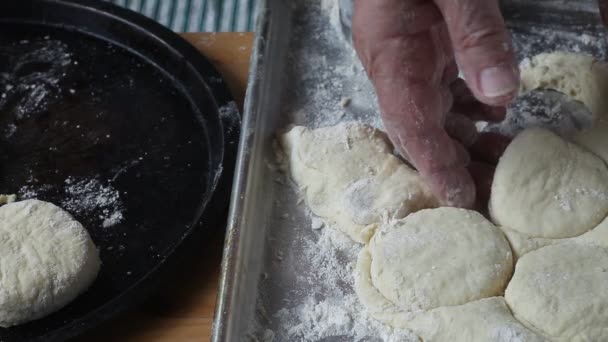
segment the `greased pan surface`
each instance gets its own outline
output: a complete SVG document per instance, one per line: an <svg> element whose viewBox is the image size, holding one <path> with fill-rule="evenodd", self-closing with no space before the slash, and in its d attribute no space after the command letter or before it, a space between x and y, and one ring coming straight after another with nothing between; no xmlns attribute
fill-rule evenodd
<svg viewBox="0 0 608 342"><path fill-rule="evenodd" d="M144 17L102 1L25 0L0 2L0 193L17 193L22 198L34 197L63 206L85 225L99 249L103 264L98 278L90 289L65 308L45 318L16 327L0 330L0 341L65 340L123 309L158 285L162 274L176 254L184 252L184 243L205 249L204 231L221 228L231 183L240 119L222 78L200 53L177 35Z"/></svg>

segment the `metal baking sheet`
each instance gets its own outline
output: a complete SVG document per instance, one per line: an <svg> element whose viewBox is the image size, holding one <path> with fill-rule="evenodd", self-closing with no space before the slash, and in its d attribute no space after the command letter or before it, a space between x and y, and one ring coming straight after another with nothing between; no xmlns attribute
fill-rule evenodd
<svg viewBox="0 0 608 342"><path fill-rule="evenodd" d="M309 278L320 270L310 262L309 243L319 240L323 230L310 229L315 223L286 177L276 170L274 143L276 131L292 123L314 127L331 125L343 121L359 120L381 127L373 90L343 33L335 0L297 1L266 0L261 2L247 97L223 263L213 341L317 341L352 341L361 339L351 333L317 336L313 334L283 334L285 321L277 318L281 310L298 308L311 293L322 299L328 290L323 278L311 282ZM501 3L509 28L512 32L519 59L554 50L583 52L605 59L606 43L595 1L577 1L549 0L537 1L514 0ZM345 296L353 292L348 275L340 286ZM367 336L363 340L382 341L381 336ZM343 109L344 100L351 103Z"/></svg>

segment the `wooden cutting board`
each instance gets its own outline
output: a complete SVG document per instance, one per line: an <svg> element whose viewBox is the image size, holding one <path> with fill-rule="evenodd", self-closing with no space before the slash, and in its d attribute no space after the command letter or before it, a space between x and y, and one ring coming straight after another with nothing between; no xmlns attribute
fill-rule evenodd
<svg viewBox="0 0 608 342"><path fill-rule="evenodd" d="M196 257L191 259L189 265L183 268L193 270L166 283L164 287L144 304L112 320L74 340L77 341L139 341L143 342L164 341L178 342L187 341L209 341L213 319L224 238L222 228L221 232L216 233L205 243L212 247L201 248ZM244 99L253 37L253 33L187 33L182 36L191 43L215 65L225 78L236 101L241 109Z"/></svg>

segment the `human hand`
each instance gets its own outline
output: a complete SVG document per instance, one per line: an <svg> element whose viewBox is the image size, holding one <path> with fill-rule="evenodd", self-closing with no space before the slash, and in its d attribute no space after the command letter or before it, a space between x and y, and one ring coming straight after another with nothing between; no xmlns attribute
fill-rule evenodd
<svg viewBox="0 0 608 342"><path fill-rule="evenodd" d="M504 119L504 106L516 96L519 85L519 73L511 43L496 0L356 0L353 18L353 40L355 48L376 90L383 120L389 136L400 153L414 165L444 206L473 207L477 198L478 202L484 201L489 193L493 168L488 162L495 163L507 144L506 139L496 135L478 135L472 120L480 119L494 121ZM458 78L459 66L466 80L466 84ZM471 162L471 157L484 162Z"/></svg>

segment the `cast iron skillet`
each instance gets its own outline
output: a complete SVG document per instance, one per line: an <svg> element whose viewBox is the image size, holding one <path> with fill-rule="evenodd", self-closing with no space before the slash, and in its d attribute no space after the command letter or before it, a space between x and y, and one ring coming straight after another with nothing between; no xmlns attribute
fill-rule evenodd
<svg viewBox="0 0 608 342"><path fill-rule="evenodd" d="M19 193L22 198L35 197L62 205L86 226L99 249L103 265L98 278L90 289L65 308L45 318L12 328L0 329L0 341L44 340L64 340L77 334L122 310L159 283L159 275L183 248L186 241L203 231L219 228L228 199L237 144L240 119L222 78L203 56L180 37L151 20L103 1L85 0L20 0L0 2L0 193ZM107 221L117 211L125 217L113 226ZM95 192L105 192L106 197L96 198ZM199 240L197 248L204 248L204 242Z"/></svg>

